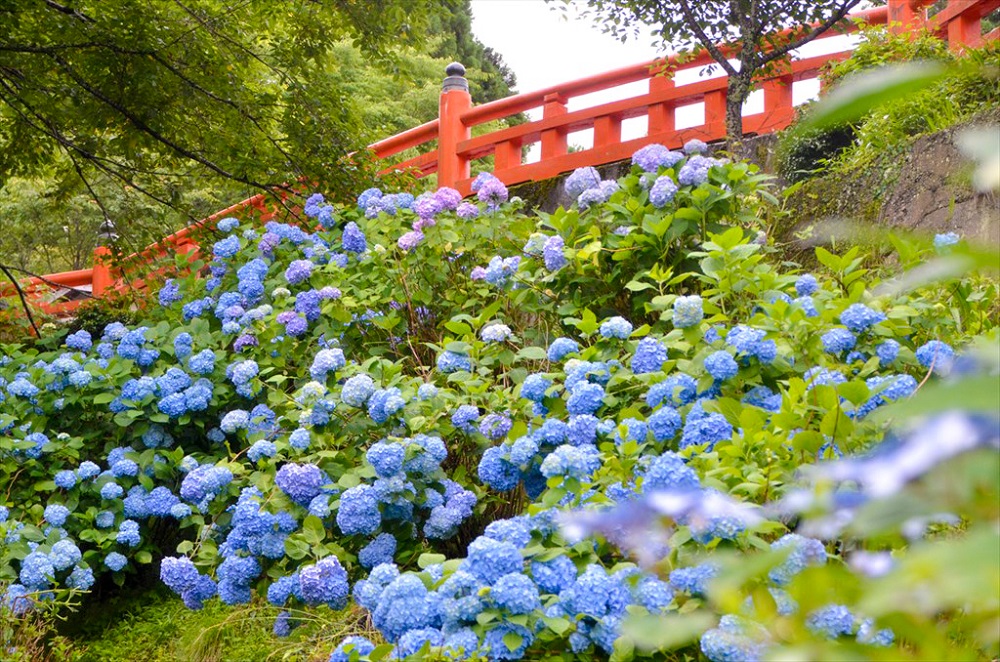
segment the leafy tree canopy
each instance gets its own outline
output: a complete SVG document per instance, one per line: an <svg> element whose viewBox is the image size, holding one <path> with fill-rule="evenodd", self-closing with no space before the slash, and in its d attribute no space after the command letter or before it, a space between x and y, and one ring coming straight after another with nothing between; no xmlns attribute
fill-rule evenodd
<svg viewBox="0 0 1000 662"><path fill-rule="evenodd" d="M5 226L14 230L0 236L0 262L45 272L88 266L99 223L108 215L120 229L123 251L131 251L171 230L264 189L305 179L330 192L356 191L373 166L357 155L348 169L337 162L349 153L362 154L365 144L436 117L440 82L446 62L457 59L466 63L477 103L507 96L515 80L499 56L473 39L468 0L309 1L147 0L140 2L29 2L0 4L0 166L0 195Z"/></svg>

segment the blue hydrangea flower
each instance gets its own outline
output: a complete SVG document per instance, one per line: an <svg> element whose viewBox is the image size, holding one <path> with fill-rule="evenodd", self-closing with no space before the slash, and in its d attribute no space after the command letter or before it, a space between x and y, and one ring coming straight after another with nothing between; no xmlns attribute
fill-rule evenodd
<svg viewBox="0 0 1000 662"><path fill-rule="evenodd" d="M642 168L645 172L652 173L657 172L660 167L671 167L684 158L683 153L671 151L662 145L656 144L651 144L637 150L632 157L632 163Z"/></svg>
<svg viewBox="0 0 1000 662"><path fill-rule="evenodd" d="M480 202L486 203L488 210L493 211L499 209L500 205L508 200L508 188L498 179L495 178L484 182L477 192L477 196Z"/></svg>
<svg viewBox="0 0 1000 662"><path fill-rule="evenodd" d="M646 396L646 404L653 409L664 401L675 406L681 406L694 401L697 396L697 383L691 376L681 373L675 373L662 382L653 385Z"/></svg>
<svg viewBox="0 0 1000 662"><path fill-rule="evenodd" d="M817 279L811 274L804 274L796 280L795 287L796 293L800 296L811 296L817 291L819 287Z"/></svg>
<svg viewBox="0 0 1000 662"><path fill-rule="evenodd" d="M81 329L67 336L65 342L66 347L70 349L74 349L85 353L90 351L93 343L90 333L85 330Z"/></svg>
<svg viewBox="0 0 1000 662"><path fill-rule="evenodd" d="M806 620L807 627L814 633L830 639L835 639L840 636L852 634L854 629L854 617L848 609L841 605L830 605L810 613Z"/></svg>
<svg viewBox="0 0 1000 662"><path fill-rule="evenodd" d="M33 591L47 589L55 577L56 571L49 556L39 551L33 551L22 560L18 580L27 588Z"/></svg>
<svg viewBox="0 0 1000 662"><path fill-rule="evenodd" d="M716 163L713 159L699 155L695 155L690 157L677 173L678 182L682 185L691 186L697 186L707 181L709 169Z"/></svg>
<svg viewBox="0 0 1000 662"><path fill-rule="evenodd" d="M521 385L520 396L528 400L541 403L544 399L546 390L551 386L552 382L543 375L538 373L527 375Z"/></svg>
<svg viewBox="0 0 1000 662"><path fill-rule="evenodd" d="M57 472L54 478L54 481L57 487L63 489L71 489L76 485L77 479L77 475L71 470L62 470Z"/></svg>
<svg viewBox="0 0 1000 662"><path fill-rule="evenodd" d="M884 647L888 647L894 642L895 638L894 632L890 629L875 630L875 625L873 619L868 618L863 620L859 626L856 639L860 643L873 646Z"/></svg>
<svg viewBox="0 0 1000 662"><path fill-rule="evenodd" d="M707 594L708 585L712 578L718 575L721 567L712 563L706 563L696 566L676 569L671 572L669 578L670 584L674 590L685 592L694 596L703 596Z"/></svg>
<svg viewBox="0 0 1000 662"><path fill-rule="evenodd" d="M504 438L510 430L512 426L512 422L510 418L505 415L493 413L484 417L479 426L480 433L490 439L495 441Z"/></svg>
<svg viewBox="0 0 1000 662"><path fill-rule="evenodd" d="M438 369L442 372L447 374L460 371L466 371L471 372L472 368L472 364L470 358L464 354L460 354L447 350L438 356L436 363Z"/></svg>
<svg viewBox="0 0 1000 662"><path fill-rule="evenodd" d="M684 425L679 448L683 449L693 445L707 445L707 449L712 449L717 442L730 439L733 432L732 426L722 414L714 413L705 413L698 402L690 411Z"/></svg>
<svg viewBox="0 0 1000 662"><path fill-rule="evenodd" d="M481 337L484 342L503 342L511 336L511 330L506 324L495 323L484 327L481 331Z"/></svg>
<svg viewBox="0 0 1000 662"><path fill-rule="evenodd" d="M959 243L961 237L956 233L952 232L936 234L933 241L934 248L937 253L942 255L950 253L953 246Z"/></svg>
<svg viewBox="0 0 1000 662"><path fill-rule="evenodd" d="M643 479L643 491L647 493L658 491L680 491L700 489L700 482L696 474L678 454L667 451L651 460Z"/></svg>
<svg viewBox="0 0 1000 662"><path fill-rule="evenodd" d="M583 481L601 466L601 454L592 446L573 446L568 444L559 446L547 456L543 461L540 468L541 474L547 478L555 476L571 477Z"/></svg>
<svg viewBox="0 0 1000 662"><path fill-rule="evenodd" d="M247 450L247 456L251 462L259 462L261 459L274 457L277 451L275 444L267 440L258 440Z"/></svg>
<svg viewBox="0 0 1000 662"><path fill-rule="evenodd" d="M468 202L464 202L459 204L455 211L458 217L464 220L470 220L479 216L479 208L474 204Z"/></svg>
<svg viewBox="0 0 1000 662"><path fill-rule="evenodd" d="M364 252L367 248L366 237L354 221L350 221L344 228L342 236L342 247L345 252L360 254Z"/></svg>
<svg viewBox="0 0 1000 662"><path fill-rule="evenodd" d="M275 475L275 483L289 498L303 506L308 505L310 501L322 491L323 487L333 482L320 468L313 464L307 464L287 463L280 468Z"/></svg>
<svg viewBox="0 0 1000 662"><path fill-rule="evenodd" d="M289 265L284 274L285 279L291 286L308 280L312 274L314 264L309 260L294 260Z"/></svg>
<svg viewBox="0 0 1000 662"><path fill-rule="evenodd" d="M239 238L235 236L230 236L220 241L215 243L213 247L213 254L216 258L225 259L233 257L240 249L240 245Z"/></svg>
<svg viewBox="0 0 1000 662"><path fill-rule="evenodd" d="M647 424L657 442L664 442L672 439L681 428L682 424L682 420L680 414L672 407L665 405L659 409L647 418Z"/></svg>
<svg viewBox="0 0 1000 662"><path fill-rule="evenodd" d="M567 264L567 260L564 254L565 241L560 235L553 235L545 240L542 251L543 258L546 269L552 272L558 271Z"/></svg>
<svg viewBox="0 0 1000 662"><path fill-rule="evenodd" d="M511 614L527 614L541 607L540 599L537 586L530 578L519 572L514 572L501 577L493 584L490 595L497 606Z"/></svg>
<svg viewBox="0 0 1000 662"><path fill-rule="evenodd" d="M673 306L673 323L676 328L686 328L699 324L704 316L702 297L696 295L676 297Z"/></svg>
<svg viewBox="0 0 1000 662"><path fill-rule="evenodd" d="M729 662L738 660L742 662L759 662L762 658L766 647L760 642L740 632L735 632L720 628L714 628L706 631L700 638L701 651L710 662Z"/></svg>
<svg viewBox="0 0 1000 662"><path fill-rule="evenodd" d="M846 326L849 330L858 333L866 330L875 324L886 320L886 316L882 313L859 303L856 303L851 305L842 312L840 316L840 322Z"/></svg>
<svg viewBox="0 0 1000 662"><path fill-rule="evenodd" d="M373 623L390 642L395 642L408 631L432 626L439 617L439 603L431 599L424 584L416 575L406 574L398 577L386 586L376 608L372 614Z"/></svg>
<svg viewBox="0 0 1000 662"><path fill-rule="evenodd" d="M70 573L66 580L66 586L72 589L83 591L89 590L95 584L95 577L92 569L88 567L78 566Z"/></svg>
<svg viewBox="0 0 1000 662"><path fill-rule="evenodd" d="M375 387L374 380L369 376L365 374L359 374L348 379L344 384L341 394L341 400L346 404L359 408L363 408L375 391Z"/></svg>
<svg viewBox="0 0 1000 662"><path fill-rule="evenodd" d="M880 361L880 365L885 366L891 365L897 359L900 348L900 344L896 341L892 339L888 339L880 343L876 348L876 354Z"/></svg>
<svg viewBox="0 0 1000 662"><path fill-rule="evenodd" d="M355 659L359 659L366 656L374 650L375 646L371 641L362 636L349 636L344 639L330 655L328 662L351 662Z"/></svg>
<svg viewBox="0 0 1000 662"><path fill-rule="evenodd" d="M721 350L711 354L704 359L704 366L707 372L717 381L724 381L733 377L737 374L739 369L738 365L729 352Z"/></svg>
<svg viewBox="0 0 1000 662"><path fill-rule="evenodd" d="M378 476L386 478L390 477L398 473L402 468L405 455L405 448L402 444L380 441L370 447L366 454L366 458L375 470Z"/></svg>
<svg viewBox="0 0 1000 662"><path fill-rule="evenodd" d="M336 519L338 526L345 535L360 533L366 535L370 535L376 531L381 523L381 516L376 491L369 485L360 485L346 490L341 496L341 500Z"/></svg>
<svg viewBox="0 0 1000 662"><path fill-rule="evenodd" d="M550 345L547 351L547 357L549 361L556 362L561 361L567 354L579 352L579 346L577 342L569 338L561 337L554 340Z"/></svg>
<svg viewBox="0 0 1000 662"><path fill-rule="evenodd" d="M821 336L821 341L826 352L837 355L847 352L855 346L856 338L849 330L836 328L827 332Z"/></svg>
<svg viewBox="0 0 1000 662"><path fill-rule="evenodd" d="M489 659L501 661L510 660L519 660L523 658L527 650L534 641L534 634L526 627L508 622L502 622L493 628L486 632L483 642L483 649L487 651ZM512 650L504 639L510 634L514 634L520 637L520 644Z"/></svg>
<svg viewBox="0 0 1000 662"><path fill-rule="evenodd" d="M479 411L478 407L471 405L461 405L453 414L451 418L451 422L454 427L468 433L473 433L475 430L474 422L479 418Z"/></svg>
<svg viewBox="0 0 1000 662"><path fill-rule="evenodd" d="M779 586L783 586L789 583L793 577L809 566L826 564L827 556L824 546L820 541L795 534L788 534L771 544L772 549L792 548L791 552L782 563L772 569L769 574L770 581Z"/></svg>
<svg viewBox="0 0 1000 662"><path fill-rule="evenodd" d="M116 539L118 543L131 547L135 547L140 543L141 539L139 531L139 523L133 520L125 520L120 524Z"/></svg>
<svg viewBox="0 0 1000 662"><path fill-rule="evenodd" d="M599 330L601 335L606 338L627 339L631 334L633 330L632 324L620 316L616 316L607 320L602 323Z"/></svg>
<svg viewBox="0 0 1000 662"><path fill-rule="evenodd" d="M924 367L930 369L933 365L933 371L938 374L946 374L950 369L954 361L955 352L948 344L938 340L931 340L920 347L915 352L918 362Z"/></svg>
<svg viewBox="0 0 1000 662"><path fill-rule="evenodd" d="M523 560L519 550L514 544L504 541L498 541L481 535L473 541L468 547L466 560L462 564L464 570L486 583L491 585L504 575L521 572L523 568Z"/></svg>
<svg viewBox="0 0 1000 662"><path fill-rule="evenodd" d="M632 360L631 366L634 374L641 374L660 371L664 362L667 360L667 348L659 341L650 337L646 337L639 342Z"/></svg>
<svg viewBox="0 0 1000 662"><path fill-rule="evenodd" d="M104 564L110 569L115 572L122 570L127 564L127 558L123 555L117 552L111 552L104 558Z"/></svg>
<svg viewBox="0 0 1000 662"><path fill-rule="evenodd" d="M44 510L44 517L46 522L55 527L62 527L66 521L70 513L69 509L63 505L59 504L49 504ZM22 579L22 583L25 583Z"/></svg>
<svg viewBox="0 0 1000 662"><path fill-rule="evenodd" d="M564 187L566 194L573 198L579 197L584 191L599 186L601 179L599 172L593 167L577 168L564 182Z"/></svg>
<svg viewBox="0 0 1000 662"><path fill-rule="evenodd" d="M598 410L603 405L604 389L598 384L594 384L587 382L581 382L576 384L570 393L567 399L566 404L567 411L571 414L592 414Z"/></svg>
<svg viewBox="0 0 1000 662"><path fill-rule="evenodd" d="M331 609L340 610L346 605L349 589L346 570L342 566L335 555L329 555L314 564L303 566L299 571L300 596L305 603L310 605L327 604Z"/></svg>
<svg viewBox="0 0 1000 662"><path fill-rule="evenodd" d="M649 193L649 200L652 205L657 208L663 208L673 200L678 190L678 186L670 175L664 175L657 178L651 187Z"/></svg>
<svg viewBox="0 0 1000 662"><path fill-rule="evenodd" d="M397 542L395 537L388 533L382 533L374 539L359 552L358 556L358 560L361 565L366 568L372 568L383 563L392 563L397 546Z"/></svg>
<svg viewBox="0 0 1000 662"><path fill-rule="evenodd" d="M250 422L250 414L244 410L234 410L226 413L220 422L219 426L222 431L230 434L242 429L248 429Z"/></svg>

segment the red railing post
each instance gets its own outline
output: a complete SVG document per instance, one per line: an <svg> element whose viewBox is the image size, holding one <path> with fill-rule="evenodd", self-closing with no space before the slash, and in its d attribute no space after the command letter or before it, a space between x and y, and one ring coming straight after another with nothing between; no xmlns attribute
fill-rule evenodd
<svg viewBox="0 0 1000 662"><path fill-rule="evenodd" d="M498 172L521 165L521 145L520 141L505 141L496 145L494 149L494 170Z"/></svg>
<svg viewBox="0 0 1000 662"><path fill-rule="evenodd" d="M726 89L716 90L705 93L704 98L705 129L709 139L723 138L726 134Z"/></svg>
<svg viewBox="0 0 1000 662"><path fill-rule="evenodd" d="M568 150L568 140L565 128L558 128L541 131L541 161L566 154ZM559 116L567 113L566 99L561 93L555 93L544 96L543 119Z"/></svg>
<svg viewBox="0 0 1000 662"><path fill-rule="evenodd" d="M926 20L926 10L924 6L929 2L918 0L888 0L887 6L888 14L888 22L890 31L897 34L921 29L924 25Z"/></svg>
<svg viewBox="0 0 1000 662"><path fill-rule="evenodd" d="M463 123L462 115L472 107L472 102L467 81L464 76L465 68L459 63L453 62L445 69L448 76L444 79L439 107L438 182L438 187L453 187L461 180L470 177L469 160L458 155L458 144L471 137L470 128Z"/></svg>
<svg viewBox="0 0 1000 662"><path fill-rule="evenodd" d="M762 83L762 87L764 95L764 124L757 130L778 130L788 125L794 116L793 99L793 77L789 74L767 80Z"/></svg>
<svg viewBox="0 0 1000 662"><path fill-rule="evenodd" d="M981 40L981 18L978 13L966 12L961 12L947 23L947 38L951 50L961 50L966 46L977 46ZM957 4L955 0L951 0L948 4L949 8Z"/></svg>
<svg viewBox="0 0 1000 662"><path fill-rule="evenodd" d="M112 254L110 249L105 246L97 246L93 251L93 269L91 287L91 294L95 297L100 297L106 291L112 287L114 279L111 273L110 263Z"/></svg>
<svg viewBox="0 0 1000 662"><path fill-rule="evenodd" d="M648 114L648 127L647 131L649 136L675 131L675 106L671 103L657 103L649 107ZM666 64L660 64L651 71L651 77L649 81L649 90L650 94L666 93L675 87L673 77L666 74Z"/></svg>
<svg viewBox="0 0 1000 662"><path fill-rule="evenodd" d="M594 123L594 147L598 148L616 145L621 142L621 128L622 120L620 116L616 115L606 115L595 118Z"/></svg>
<svg viewBox="0 0 1000 662"><path fill-rule="evenodd" d="M115 280L111 267L112 257L112 250L106 245L113 242L117 237L114 224L107 217L100 227L98 238L98 244L93 251L93 268L91 282L91 295L98 298L105 292L113 287Z"/></svg>

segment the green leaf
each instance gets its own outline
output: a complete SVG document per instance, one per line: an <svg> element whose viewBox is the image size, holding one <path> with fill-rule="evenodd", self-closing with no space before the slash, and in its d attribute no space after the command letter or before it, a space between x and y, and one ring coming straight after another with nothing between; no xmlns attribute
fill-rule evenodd
<svg viewBox="0 0 1000 662"><path fill-rule="evenodd" d="M324 526L322 520L314 515L308 515L303 522L302 530L305 540L312 545L317 545L321 543L325 537L326 531Z"/></svg>
<svg viewBox="0 0 1000 662"><path fill-rule="evenodd" d="M503 637L503 641L506 647L512 652L518 649L523 644L523 637L516 632L508 632Z"/></svg>
<svg viewBox="0 0 1000 662"><path fill-rule="evenodd" d="M518 360L544 360L548 357L545 348L531 346L533 347L525 347L518 351L515 357Z"/></svg>
<svg viewBox="0 0 1000 662"><path fill-rule="evenodd" d="M859 119L885 103L904 98L937 82L949 73L949 69L941 64L932 62L909 62L863 72L845 79L813 107L805 119L793 131L800 132L825 128Z"/></svg>
<svg viewBox="0 0 1000 662"><path fill-rule="evenodd" d="M447 557L443 554L431 553L423 553L418 558L418 568L425 569L433 565L444 563Z"/></svg>
<svg viewBox="0 0 1000 662"><path fill-rule="evenodd" d="M876 424L895 418L926 416L950 410L958 410L996 415L997 405L1000 400L1000 381L996 377L984 376L969 378L953 383L934 382L925 385L911 398L881 407L867 417Z"/></svg>
<svg viewBox="0 0 1000 662"><path fill-rule="evenodd" d="M148 564L152 562L152 555L149 551L145 550L141 550L135 554L134 558L137 563L144 564Z"/></svg>
<svg viewBox="0 0 1000 662"><path fill-rule="evenodd" d="M560 617L556 618L544 616L540 619L544 622L547 627L558 635L561 635L569 629L571 624L568 619Z"/></svg>

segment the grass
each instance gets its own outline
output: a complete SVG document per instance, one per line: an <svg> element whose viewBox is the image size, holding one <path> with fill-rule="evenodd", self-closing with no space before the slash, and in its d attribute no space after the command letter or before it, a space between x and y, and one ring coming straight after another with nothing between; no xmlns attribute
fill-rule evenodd
<svg viewBox="0 0 1000 662"><path fill-rule="evenodd" d="M53 660L80 662L260 662L268 660L326 660L332 650L343 637L352 634L373 635L363 611L358 608L337 612L324 608L306 611L292 611L301 624L286 639L272 635L272 625L280 610L259 599L247 605L227 606L216 600L209 601L201 611L188 610L177 597L165 590L154 589L129 597L123 597L79 613L60 627L70 646L51 655Z"/></svg>

